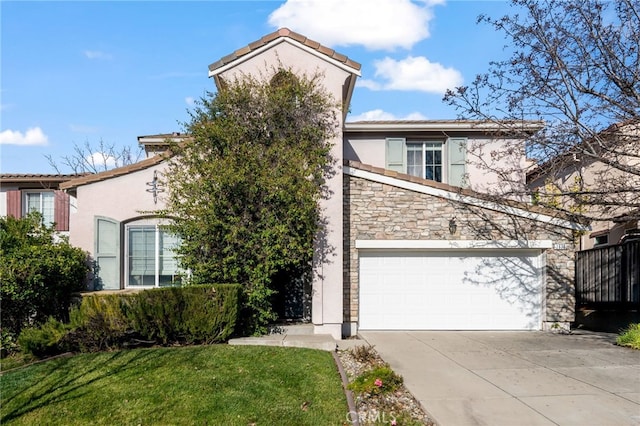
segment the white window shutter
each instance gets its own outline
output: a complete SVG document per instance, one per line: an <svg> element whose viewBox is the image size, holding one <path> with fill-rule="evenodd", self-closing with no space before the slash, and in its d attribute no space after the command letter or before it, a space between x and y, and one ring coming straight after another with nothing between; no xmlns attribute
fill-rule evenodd
<svg viewBox="0 0 640 426"><path fill-rule="evenodd" d="M406 173L406 142L405 138L386 138L386 169L396 171L402 173Z"/></svg>
<svg viewBox="0 0 640 426"><path fill-rule="evenodd" d="M467 138L450 138L447 140L448 150L448 184L454 186L463 187L467 186L466 177L466 152Z"/></svg>

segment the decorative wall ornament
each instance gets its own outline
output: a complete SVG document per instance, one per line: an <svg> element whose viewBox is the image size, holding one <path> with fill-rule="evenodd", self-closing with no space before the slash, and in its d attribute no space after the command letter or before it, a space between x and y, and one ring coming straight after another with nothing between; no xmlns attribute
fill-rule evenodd
<svg viewBox="0 0 640 426"><path fill-rule="evenodd" d="M147 182L146 185L151 187L146 189L146 191L152 193L153 195L154 204L157 204L157 197L159 193L161 193L165 192L165 190L161 182L158 177L160 175L156 169L153 174L153 179L151 182Z"/></svg>

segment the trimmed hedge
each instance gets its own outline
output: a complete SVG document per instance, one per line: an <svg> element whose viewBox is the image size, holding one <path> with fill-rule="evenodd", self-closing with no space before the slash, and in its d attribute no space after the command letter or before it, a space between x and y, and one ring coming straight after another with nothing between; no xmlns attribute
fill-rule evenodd
<svg viewBox="0 0 640 426"><path fill-rule="evenodd" d="M224 342L235 333L241 308L242 286L228 284L162 288L146 290L135 293L95 294L83 297L80 306L73 308L70 315L71 321L67 332L57 335L57 340L52 338L50 330L45 333L36 329L25 330L20 337L20 344L23 349L36 355L51 354L54 348L60 351L68 350L90 352L134 346L142 344L207 344ZM49 327L61 332L60 328L49 323Z"/></svg>

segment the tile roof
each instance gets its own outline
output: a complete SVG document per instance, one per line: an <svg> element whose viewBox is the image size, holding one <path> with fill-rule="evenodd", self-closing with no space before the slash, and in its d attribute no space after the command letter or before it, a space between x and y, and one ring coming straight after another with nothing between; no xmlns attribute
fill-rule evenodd
<svg viewBox="0 0 640 426"><path fill-rule="evenodd" d="M361 65L345 56L302 35L292 31L287 28L281 28L276 31L263 37L209 65L209 71L212 72L260 48L281 37L286 37L296 41L316 51L357 71L361 70Z"/></svg>
<svg viewBox="0 0 640 426"><path fill-rule="evenodd" d="M63 182L85 176L90 173L66 174L49 174L27 173L5 173L0 175L0 182L4 183L13 182L30 182L34 181L41 182L45 181L48 182Z"/></svg>
<svg viewBox="0 0 640 426"><path fill-rule="evenodd" d="M146 169L161 163L173 155L169 151L143 160L136 163L121 167L98 173L88 175L64 182L60 185L60 189L66 190L76 188L80 186L102 181L124 175L141 170Z"/></svg>

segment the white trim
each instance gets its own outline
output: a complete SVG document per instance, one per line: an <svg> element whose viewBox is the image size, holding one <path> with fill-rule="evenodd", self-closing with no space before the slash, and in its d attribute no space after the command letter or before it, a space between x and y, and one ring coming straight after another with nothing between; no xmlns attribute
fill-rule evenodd
<svg viewBox="0 0 640 426"><path fill-rule="evenodd" d="M428 186L391 177L347 166L344 166L344 173L348 175L413 191L446 199L496 211L562 227L564 228L583 231L591 228L570 221L556 218L548 215L526 211L526 210L490 201L482 200L478 198Z"/></svg>
<svg viewBox="0 0 640 426"><path fill-rule="evenodd" d="M355 247L358 249L442 249L446 250L467 249L549 249L553 247L553 240L355 240Z"/></svg>
<svg viewBox="0 0 640 426"><path fill-rule="evenodd" d="M213 77L226 71L252 58L281 43L286 42L291 44L315 56L332 64L337 67L357 76L361 76L361 72L320 52L286 36L279 36L278 38L246 54L241 56L222 66L208 73L208 77Z"/></svg>

